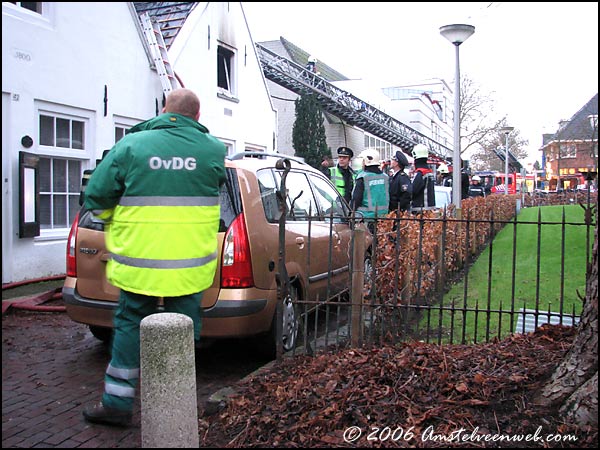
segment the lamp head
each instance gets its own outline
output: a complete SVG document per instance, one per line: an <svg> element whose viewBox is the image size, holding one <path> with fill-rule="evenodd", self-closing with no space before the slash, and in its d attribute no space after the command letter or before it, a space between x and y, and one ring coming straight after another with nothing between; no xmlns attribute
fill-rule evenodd
<svg viewBox="0 0 600 450"><path fill-rule="evenodd" d="M454 45L458 46L468 39L475 31L475 27L471 25L463 24L453 24L440 27L440 34L450 41Z"/></svg>

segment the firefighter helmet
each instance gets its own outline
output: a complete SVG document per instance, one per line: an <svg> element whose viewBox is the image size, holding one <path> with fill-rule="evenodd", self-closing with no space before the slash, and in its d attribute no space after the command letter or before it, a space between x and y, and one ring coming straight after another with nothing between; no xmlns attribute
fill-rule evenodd
<svg viewBox="0 0 600 450"><path fill-rule="evenodd" d="M363 151L360 155L360 156L364 162L365 166L378 166L380 163L380 156L378 150L368 149Z"/></svg>
<svg viewBox="0 0 600 450"><path fill-rule="evenodd" d="M448 167L445 163L441 163L438 168L438 171L442 174L448 174L449 172Z"/></svg>
<svg viewBox="0 0 600 450"><path fill-rule="evenodd" d="M413 147L412 154L413 158L417 159L422 158L428 158L428 154L429 154L428 150L426 146L422 144L418 144Z"/></svg>

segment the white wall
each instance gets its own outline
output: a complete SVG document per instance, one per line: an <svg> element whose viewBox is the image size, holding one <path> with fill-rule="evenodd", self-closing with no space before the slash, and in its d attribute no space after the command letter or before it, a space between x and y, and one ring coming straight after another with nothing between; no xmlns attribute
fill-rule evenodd
<svg viewBox="0 0 600 450"><path fill-rule="evenodd" d="M109 3L69 3L59 2L43 3L43 16L4 2L2 6L2 35L3 149L3 258L2 281L7 282L65 273L65 251L68 228L55 230L35 238L18 238L19 206L18 200L19 186L18 157L21 150L44 155L48 150L38 146L39 137L38 110L46 107L52 110L80 115L86 118L85 150L54 151L51 155L82 159L84 169L94 165L104 149L112 147L114 143L114 115L133 119L137 122L155 116L155 100L163 95L157 74L151 70L127 3L123 2ZM33 137L34 145L27 150L21 144L21 138L26 135ZM108 112L104 117L104 85L108 91Z"/></svg>
<svg viewBox="0 0 600 450"><path fill-rule="evenodd" d="M274 138L276 134L276 114L271 103L255 49L240 2L210 2L197 5L176 38L171 47L170 54L175 72L179 75L186 87L198 92L201 102L201 115L200 122L208 128L213 135L233 144L236 152L243 151L248 145L267 151L274 151ZM217 96L217 47L219 42L224 43L235 52L235 98L228 99Z"/></svg>
<svg viewBox="0 0 600 450"><path fill-rule="evenodd" d="M38 145L38 111L44 108L86 118L85 151L53 149L49 156L82 159L82 169L94 167L103 150L113 146L115 122L131 125L155 116L157 108L162 110L162 87L156 72L152 70L128 2L98 2L84 3L44 2L42 16L8 3L2 3L2 83L3 223L2 228L3 240L2 281L9 282L65 273L65 257L68 228L43 231L39 238L18 238L19 196L18 156L20 150L45 155L48 149ZM189 16L169 52L172 65L187 87L195 91L201 99L201 122L215 136L232 145L236 152L249 147L273 152L276 133L276 113L271 103L241 4L232 2L200 2ZM236 50L236 99L230 100L217 97L217 43L219 39ZM25 135L32 136L35 145L27 150L21 146L21 137ZM108 114L104 116L104 85L108 92Z"/></svg>
<svg viewBox="0 0 600 450"><path fill-rule="evenodd" d="M440 79L432 79L415 82L399 84L392 87L415 91L415 95L400 99L392 99L389 114L405 124L451 149L453 148L453 93L445 81ZM437 116L437 112L427 97L419 92L428 92L432 100L437 100L443 108L441 119ZM432 128L434 122L438 126L440 136L434 136Z"/></svg>

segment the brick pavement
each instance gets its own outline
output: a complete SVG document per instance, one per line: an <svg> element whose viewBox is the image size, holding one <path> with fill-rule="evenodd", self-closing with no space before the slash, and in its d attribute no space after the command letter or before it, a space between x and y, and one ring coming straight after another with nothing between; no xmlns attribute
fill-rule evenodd
<svg viewBox="0 0 600 450"><path fill-rule="evenodd" d="M45 313L15 310L3 315L2 320L2 448L52 448L57 447L76 448L80 447L97 448L140 448L141 442L139 399L139 387L133 419L133 426L125 429L86 423L82 416L83 404L100 400L103 387L103 374L110 357L107 348L93 337L86 326L74 322L64 313ZM244 343L227 341L196 352L196 365L198 404L200 410L209 395L221 388L234 383L266 362L258 360Z"/></svg>

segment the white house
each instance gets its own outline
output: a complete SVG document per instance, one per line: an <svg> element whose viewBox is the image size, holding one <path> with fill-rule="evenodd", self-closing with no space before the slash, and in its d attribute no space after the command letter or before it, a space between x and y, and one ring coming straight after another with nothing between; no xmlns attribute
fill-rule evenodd
<svg viewBox="0 0 600 450"><path fill-rule="evenodd" d="M229 154L245 151L276 151L277 118L246 19L240 2L197 2L178 32L169 48L169 54L176 73L185 86L197 92L201 101L201 113L200 122L206 125L212 134L222 140L228 148ZM150 14L156 14L167 36L176 22L169 22L170 9L167 2L147 3ZM138 12L143 11L143 4L135 2ZM158 7L154 5L168 5Z"/></svg>
<svg viewBox="0 0 600 450"><path fill-rule="evenodd" d="M422 80L414 82L404 83L395 86L382 88L383 93L391 99L391 105L389 114L416 130L445 146L453 149L453 126L454 122L453 111L453 91L443 79L433 78L435 79Z"/></svg>
<svg viewBox="0 0 600 450"><path fill-rule="evenodd" d="M201 101L201 123L226 144L230 153L246 150L274 151L276 135L276 113L272 105L241 4L224 2L168 3L113 2L71 3L62 2L2 3L2 171L3 187L2 210L2 283L65 274L66 240L71 222L78 210L83 170L94 168L104 149L110 149L129 127L160 113L163 103L163 90L138 18L145 8L158 19L165 34L172 66L184 86L197 92ZM183 17L175 26L168 20Z"/></svg>

